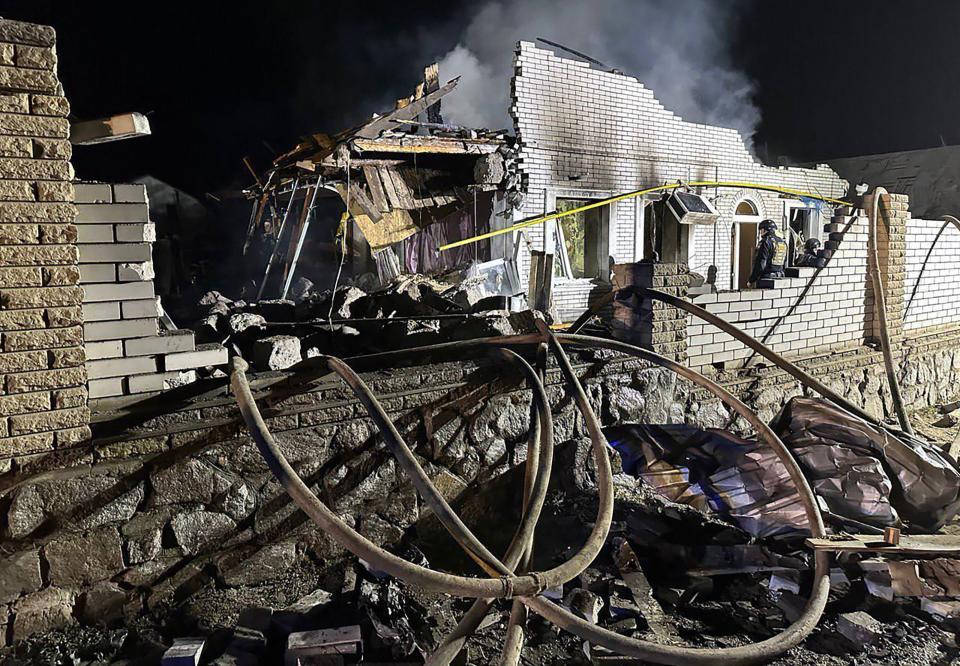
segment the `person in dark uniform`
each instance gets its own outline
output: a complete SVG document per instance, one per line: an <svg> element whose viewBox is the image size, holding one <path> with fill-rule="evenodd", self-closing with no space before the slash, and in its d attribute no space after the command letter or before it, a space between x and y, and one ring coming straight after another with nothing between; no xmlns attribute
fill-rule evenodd
<svg viewBox="0 0 960 666"><path fill-rule="evenodd" d="M777 227L775 221L767 219L762 221L759 226L762 236L754 261L753 268L748 282L755 285L760 279L767 278L784 277L783 271L787 254L787 243L776 234Z"/></svg>
<svg viewBox="0 0 960 666"><path fill-rule="evenodd" d="M819 251L821 243L817 238L811 238L806 240L803 253L795 260L795 265L801 267L805 267L822 268L826 263L826 259L819 255Z"/></svg>

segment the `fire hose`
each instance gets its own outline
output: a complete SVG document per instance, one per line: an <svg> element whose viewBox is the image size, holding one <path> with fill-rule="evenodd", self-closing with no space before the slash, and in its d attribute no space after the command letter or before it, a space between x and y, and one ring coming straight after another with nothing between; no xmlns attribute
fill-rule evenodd
<svg viewBox="0 0 960 666"><path fill-rule="evenodd" d="M892 403L902 430L910 435L914 434L901 393L898 379L894 366L893 353L891 347L886 311L886 301L885 290L881 277L877 241L877 224L880 198L884 195L889 196L886 190L882 187L876 187L873 193L872 213L870 217L869 248L868 254L871 259L873 269L870 273L874 300L874 308L878 318L881 347Z"/></svg>
<svg viewBox="0 0 960 666"><path fill-rule="evenodd" d="M379 360L423 362L433 351L456 351L459 356L492 349L549 344L586 425L597 470L598 508L594 527L581 549L565 562L547 571L516 574L513 569L532 544L532 534L547 487L552 450L542 434L552 432L552 417L540 379L519 356L498 352L520 365L533 389L536 417L532 423L532 436L539 427L540 441L535 461L528 457L526 465L539 468L532 482L529 469L525 477L530 489L522 519L503 563L494 557L464 525L435 488L367 386L343 360L323 356L320 362L345 380L381 430L388 448L445 528L491 578L483 579L444 573L411 563L377 546L353 530L319 500L287 462L262 419L246 378L246 363L235 357L231 382L241 413L270 469L297 505L320 527L344 547L382 571L420 589L478 599L451 636L444 639L432 663L446 663L483 617L491 599L512 598L560 627L619 654L665 664L710 664L755 663L769 660L801 642L814 629L825 607L829 590L829 556L822 552L815 553L813 591L799 618L778 635L755 644L733 648L713 649L667 646L622 636L587 622L538 595L547 588L568 582L588 567L605 543L612 517L613 493L608 447L590 403L562 347L567 346L597 347L634 356L664 367L708 390L753 425L761 439L774 450L796 485L813 537L822 537L826 533L815 498L793 457L775 434L748 407L716 383L686 367L646 350L622 342L578 335L555 335L543 326L538 334L486 338L376 354ZM519 650L517 630L512 633L503 660L508 663ZM518 628L517 614L511 612L511 626Z"/></svg>

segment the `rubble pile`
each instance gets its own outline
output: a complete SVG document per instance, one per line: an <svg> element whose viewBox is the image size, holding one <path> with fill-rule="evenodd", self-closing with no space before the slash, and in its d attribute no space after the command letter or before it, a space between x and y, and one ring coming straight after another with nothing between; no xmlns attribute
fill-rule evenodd
<svg viewBox="0 0 960 666"><path fill-rule="evenodd" d="M449 283L422 275L402 275L385 287L368 291L350 283L325 293L305 289L298 300L265 300L249 303L243 300L233 300L216 291L205 294L197 305L201 313L194 327L197 338L204 342L222 344L249 362L256 371L284 370L307 358L328 353L344 356L433 344L446 341L535 332L534 318L544 318L538 311L510 311L510 298L495 293L498 287L491 288L485 275L475 276Z"/></svg>
<svg viewBox="0 0 960 666"><path fill-rule="evenodd" d="M617 476L617 506L610 536L599 558L576 579L543 594L586 620L622 634L655 642L711 648L740 646L770 637L794 620L805 602L811 575L809 551L798 538L757 539L734 525L655 496L635 478L621 472ZM295 584L256 588L233 600L220 621L209 605L185 607L176 620L147 616L127 622L124 629L73 628L24 641L3 658L10 664L51 663L199 663L226 666L286 663L421 663L470 607L470 600L421 593L353 558L321 569ZM960 573L954 560L897 561L854 555L837 561L831 573L832 590L825 618L806 642L774 663L781 664L947 664L960 657L955 636L960 627L960 595ZM597 507L588 476L574 476L569 466L545 507L543 546L532 566L548 566L586 535ZM599 663L610 654L532 615L527 620L523 664ZM456 663L485 664L498 660L510 607L507 601L494 606ZM450 545L426 555L417 546L417 526L413 526L391 550L408 561L448 570ZM502 487L493 501L502 503Z"/></svg>

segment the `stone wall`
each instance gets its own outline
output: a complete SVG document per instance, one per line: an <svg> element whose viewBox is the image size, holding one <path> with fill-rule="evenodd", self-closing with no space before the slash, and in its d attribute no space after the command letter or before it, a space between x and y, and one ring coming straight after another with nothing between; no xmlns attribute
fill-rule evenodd
<svg viewBox="0 0 960 666"><path fill-rule="evenodd" d="M120 413L98 415L92 442L57 453L61 457L25 456L17 459L14 470L0 477L0 510L5 554L0 562L0 617L8 641L74 622L112 622L146 613L203 613L211 604L290 603L288 580L306 576L303 571L336 562L344 553L297 511L272 477L241 423L223 380L205 380L173 391L151 411L150 401ZM439 487L454 501L511 471L524 457L531 395L496 366L457 362L412 369L363 373ZM359 405L344 388L324 378L300 388L288 386L280 375L261 375L251 382L275 437L291 463L325 501L375 543L396 543L407 527L426 519L428 513L383 447ZM715 399L664 370L601 352L575 355L574 363L603 422L689 423L722 428L730 416ZM960 378L960 334L906 340L904 394L917 408L955 396ZM879 416L891 412L880 355L865 347L806 361L805 368L843 395ZM795 380L774 369L758 369L749 376L726 372L718 378L768 420L788 398L803 393ZM554 368L545 381L556 419L556 443L583 440L584 426ZM556 469L573 469L586 464L565 446L560 446Z"/></svg>
<svg viewBox="0 0 960 666"><path fill-rule="evenodd" d="M84 440L89 434L81 310L82 290L78 285L75 213L69 136L68 105L56 76L55 34L52 28L0 19L0 346L0 470L7 470L12 456L65 448Z"/></svg>

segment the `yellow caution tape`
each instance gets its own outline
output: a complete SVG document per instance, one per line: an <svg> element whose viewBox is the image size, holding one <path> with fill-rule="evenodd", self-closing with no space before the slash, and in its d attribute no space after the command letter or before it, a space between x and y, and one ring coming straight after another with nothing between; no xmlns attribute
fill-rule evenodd
<svg viewBox="0 0 960 666"><path fill-rule="evenodd" d="M753 183L730 181L698 181L696 182L670 184L629 192L593 202L567 211L551 213L507 227L443 245L437 249L443 251L469 244L545 222L647 194L688 187L710 187L761 190L819 200L840 205L850 205L850 202L783 187Z"/></svg>

